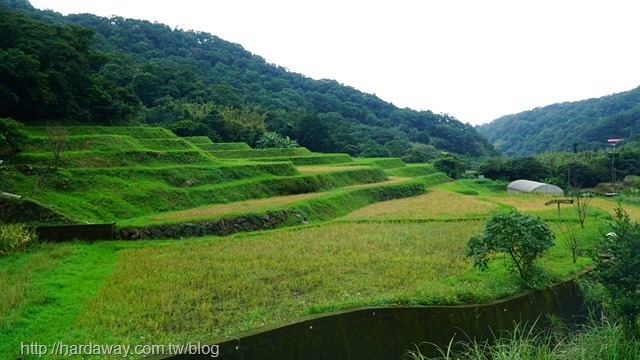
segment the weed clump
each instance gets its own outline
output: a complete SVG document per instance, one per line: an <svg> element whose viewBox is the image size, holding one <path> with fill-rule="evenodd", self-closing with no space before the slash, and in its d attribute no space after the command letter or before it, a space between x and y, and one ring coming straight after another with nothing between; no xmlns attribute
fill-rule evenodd
<svg viewBox="0 0 640 360"><path fill-rule="evenodd" d="M8 224L0 226L0 255L8 255L8 254L24 252L37 243L37 236L33 230L22 224Z"/></svg>

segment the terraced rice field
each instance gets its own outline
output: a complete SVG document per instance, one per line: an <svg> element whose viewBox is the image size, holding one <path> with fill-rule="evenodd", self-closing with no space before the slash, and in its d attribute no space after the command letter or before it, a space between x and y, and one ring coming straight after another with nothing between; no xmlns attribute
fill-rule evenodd
<svg viewBox="0 0 640 360"><path fill-rule="evenodd" d="M459 194L436 187L429 190L427 194L399 201L395 200L377 203L355 211L349 214L346 219L368 219L372 218L383 219L434 219L486 217L488 213L499 208L499 206L490 202L476 197Z"/></svg>

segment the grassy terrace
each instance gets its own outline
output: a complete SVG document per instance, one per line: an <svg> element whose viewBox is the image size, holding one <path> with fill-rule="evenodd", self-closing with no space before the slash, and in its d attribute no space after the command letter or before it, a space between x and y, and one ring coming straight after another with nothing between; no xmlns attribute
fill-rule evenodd
<svg viewBox="0 0 640 360"><path fill-rule="evenodd" d="M281 196L273 196L267 198L243 201L239 201L226 204L216 204L203 206L184 210L161 213L138 218L126 219L118 223L123 226L164 223L176 223L235 216L250 212L266 212L264 211L283 208L300 203L304 203L304 200L312 199L331 195L332 191L325 191ZM411 182L414 179L408 178L390 177L389 180L368 184L361 184L345 186L333 191L333 193L340 192L351 189L360 189L370 187L374 187Z"/></svg>
<svg viewBox="0 0 640 360"><path fill-rule="evenodd" d="M72 147L63 154L62 169L52 172L32 164L46 163L49 155L41 149L45 128L30 128L31 150L0 168L0 187L82 220L118 220L118 224L135 226L196 221L292 207L309 218L309 225L222 237L205 237L170 240L43 244L26 253L0 257L0 339L0 353L15 359L21 341L84 343L160 344L205 341L308 314L360 306L481 303L521 291L520 279L506 271L503 258L494 259L488 272L477 271L463 254L468 238L479 232L492 212L514 209L544 217L558 234L570 226L586 249L617 205L605 199L595 199L592 204L600 210L592 212L585 229L580 228L572 208L564 207L559 219L555 208L543 205L548 198L537 196L508 196L501 182L466 180L453 182L429 165L408 165L397 159L344 159L344 154L289 155L285 158L306 158L304 166L291 161L275 161L264 153L259 162L243 158L215 159L216 151L241 152L250 157L253 150L237 143L216 146L202 138L181 139L164 130L151 128L69 128ZM542 260L551 280L563 279L590 265L586 256L573 265L569 251L559 235L556 246ZM631 206L627 210L634 219L640 219L640 210ZM185 161L180 155L193 154L196 162Z"/></svg>
<svg viewBox="0 0 640 360"><path fill-rule="evenodd" d="M320 192L352 185L384 182L388 177L381 169L369 166L335 168L303 173L298 171L288 158L269 158L275 155L307 155L311 162L324 162L337 158L353 161L348 155L314 154L303 148L289 149L250 149L245 143L230 143L214 144L207 137L179 138L164 129L143 127L135 128L105 127L68 127L67 149L62 153L59 170L51 172L52 156L46 148L46 129L42 127L28 127L29 140L23 152L0 169L3 175L0 181L1 190L18 194L45 204L53 210L87 222L108 222L206 206L273 197ZM211 154L226 154L240 157L217 159ZM246 157L255 157L260 162L250 161ZM223 149L205 151L201 147Z"/></svg>

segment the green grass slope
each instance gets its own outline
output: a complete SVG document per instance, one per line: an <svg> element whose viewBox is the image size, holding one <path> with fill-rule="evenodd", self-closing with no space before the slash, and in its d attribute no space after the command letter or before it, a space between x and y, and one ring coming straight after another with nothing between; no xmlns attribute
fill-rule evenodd
<svg viewBox="0 0 640 360"><path fill-rule="evenodd" d="M269 148L265 149L250 149L228 150L215 150L210 152L215 158L262 158L267 157L269 158L291 156L303 156L313 154L308 149L304 148Z"/></svg>
<svg viewBox="0 0 640 360"><path fill-rule="evenodd" d="M300 173L293 165L297 163L304 165L331 164L342 165L355 163L347 154L313 154L304 148L286 149L251 149L244 143L216 144L237 150L206 151L201 147L217 146L204 137L180 138L165 129L142 127L82 127L65 127L67 145L61 156L58 170L52 169L53 153L47 149L46 127L28 127L26 131L29 137L22 152L2 165L3 175L0 181L0 190L17 194L44 206L46 210L60 215L61 220L72 218L84 222L108 222L194 208L214 204L221 204L280 196L322 192L349 186L385 182L387 175L381 167L368 165L335 167L326 171ZM230 157L217 159L213 155L220 154ZM377 158L375 162L385 161Z"/></svg>

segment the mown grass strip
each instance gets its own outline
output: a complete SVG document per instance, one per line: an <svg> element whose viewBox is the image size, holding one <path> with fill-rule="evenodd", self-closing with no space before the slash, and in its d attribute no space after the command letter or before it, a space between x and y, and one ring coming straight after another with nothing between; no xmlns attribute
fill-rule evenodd
<svg viewBox="0 0 640 360"><path fill-rule="evenodd" d="M367 184L362 184L352 185L344 187L344 189L353 189L371 187L381 185L388 185L405 183L410 182L415 182L415 180L411 178L406 178L402 177L390 176L387 181L379 182L381 183Z"/></svg>
<svg viewBox="0 0 640 360"><path fill-rule="evenodd" d="M0 259L0 286L3 290L0 294L0 320L0 336L3 340L0 344L0 353L9 358L20 358L21 343L37 342L41 344L50 344L64 337L68 339L80 339L83 335L77 332L75 320L84 309L86 302L95 295L103 280L115 268L117 247L107 244L98 244L92 245L76 243L74 244L46 244L30 253L12 256Z"/></svg>
<svg viewBox="0 0 640 360"><path fill-rule="evenodd" d="M313 198L308 201L292 206L292 208L307 216L311 220L324 221L338 218L367 205L390 200L412 197L426 192L424 185L413 182L411 183L387 185L382 186L359 188L349 190L316 198Z"/></svg>

